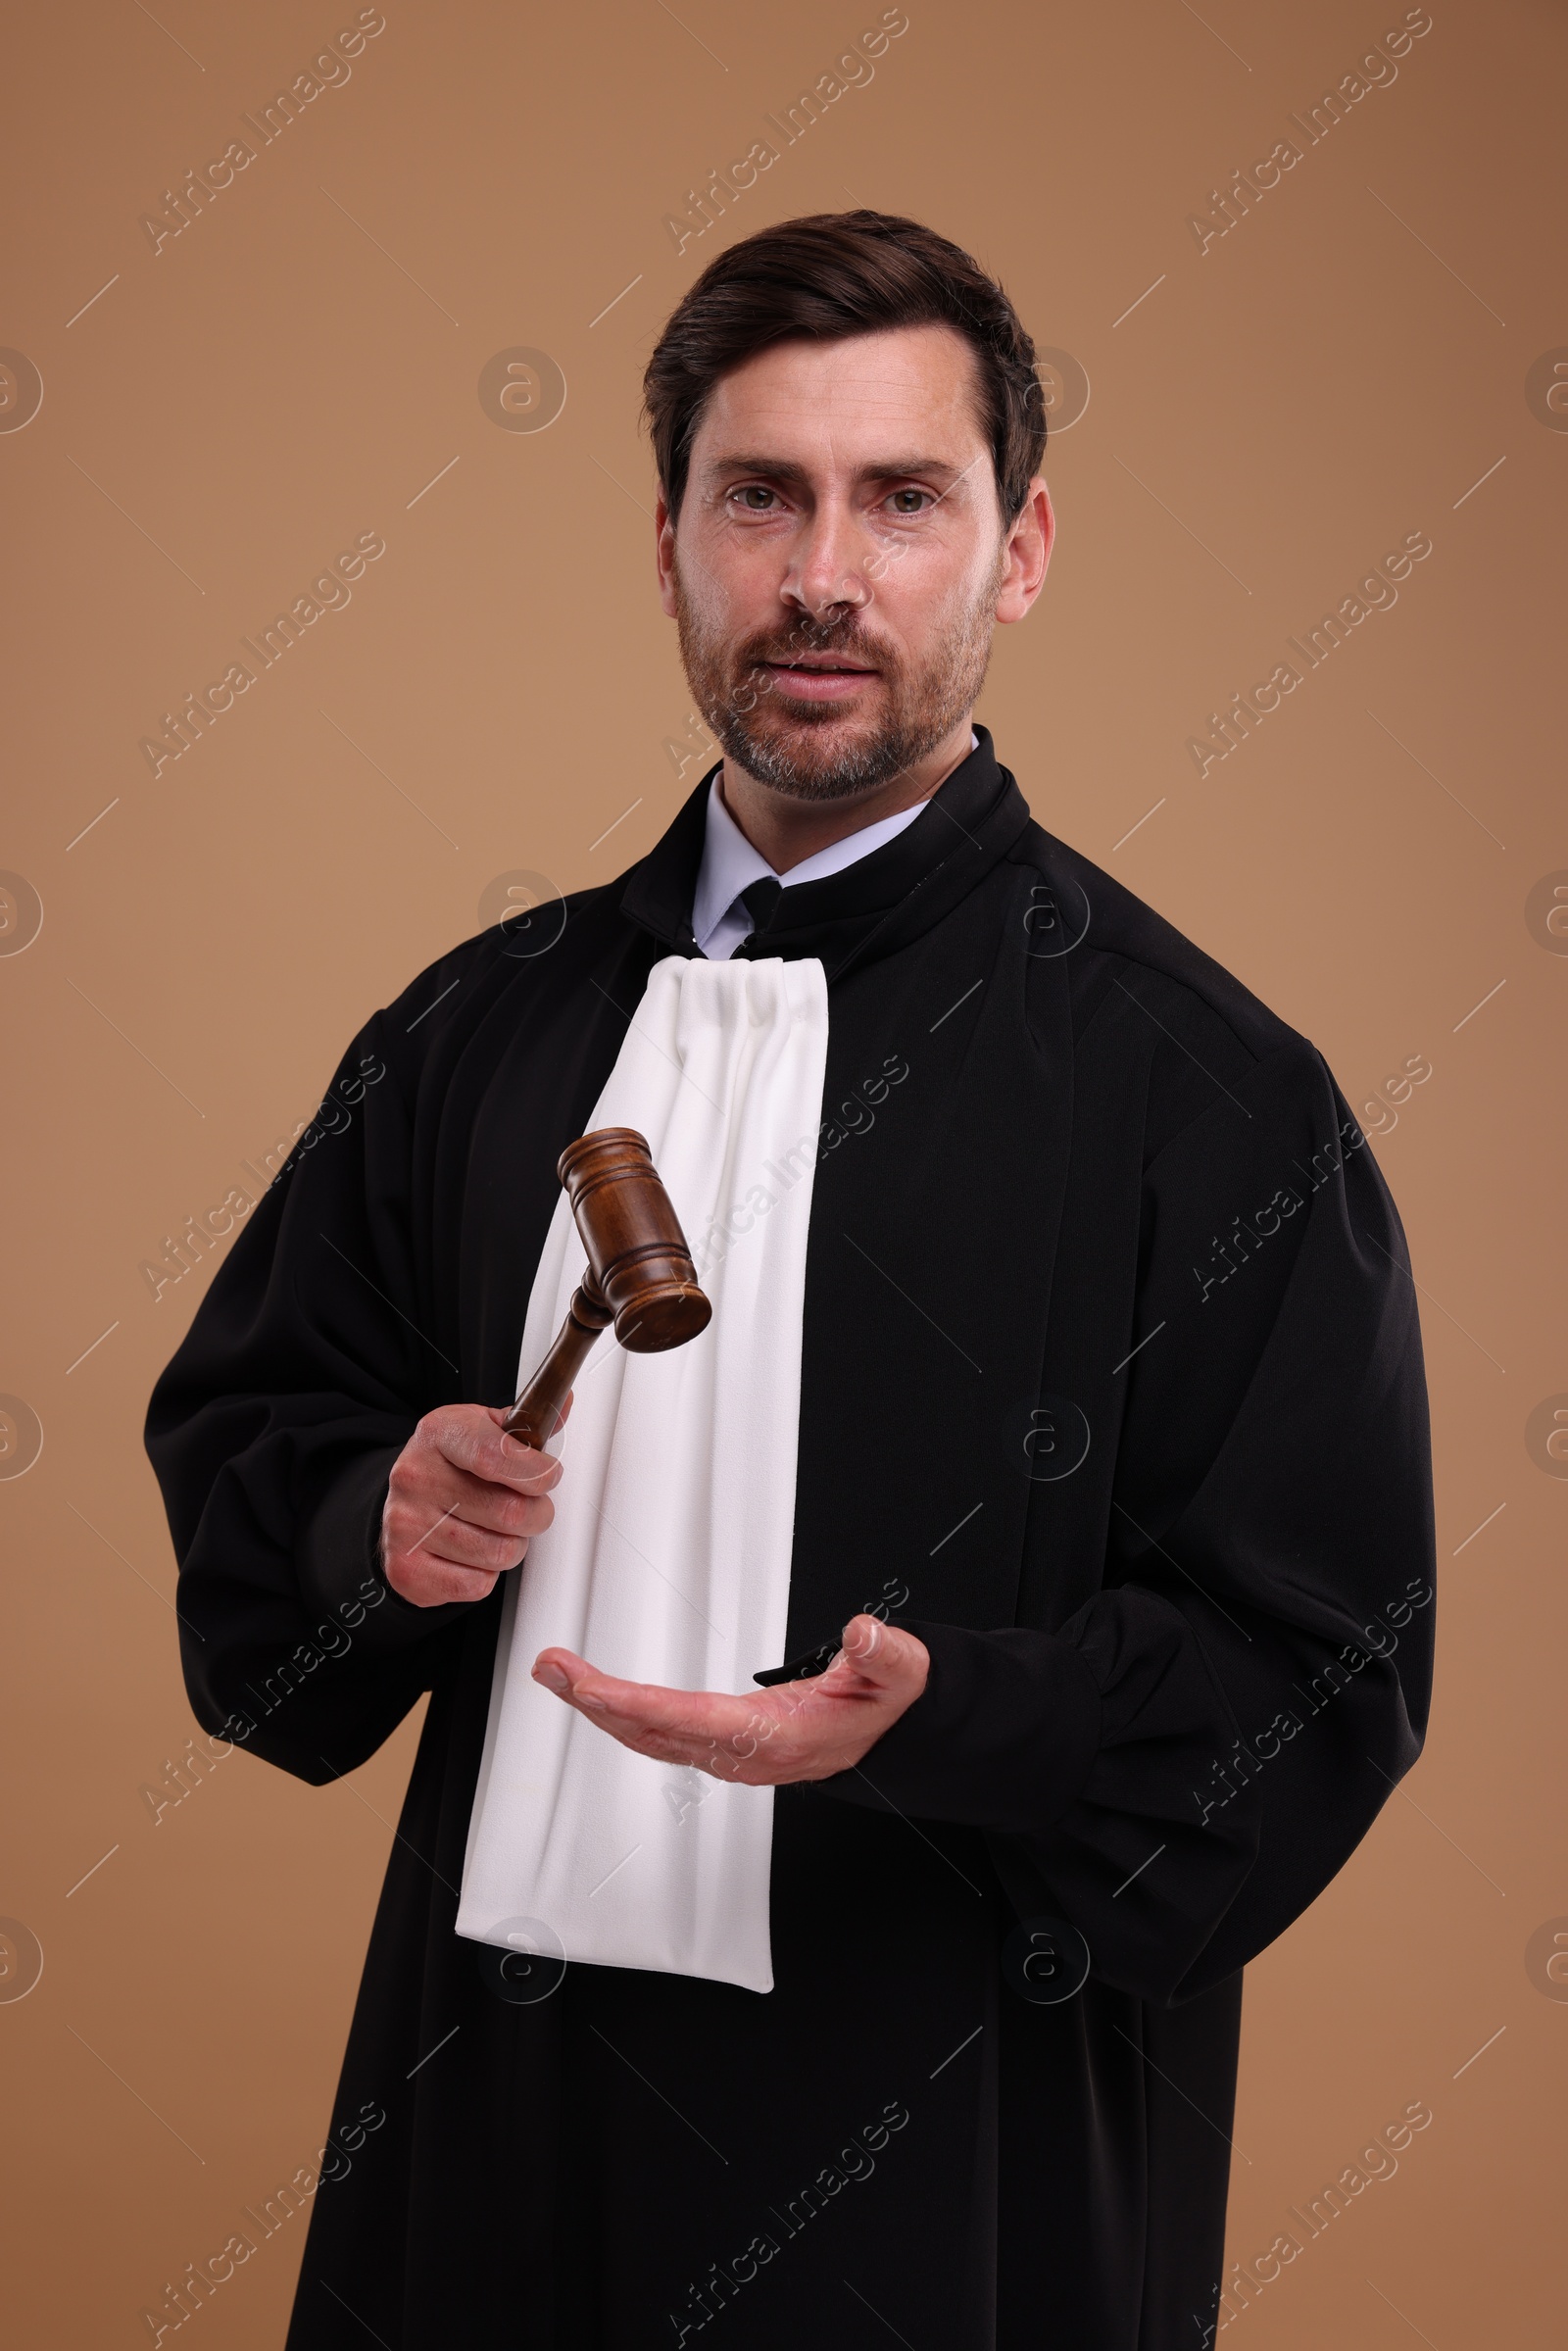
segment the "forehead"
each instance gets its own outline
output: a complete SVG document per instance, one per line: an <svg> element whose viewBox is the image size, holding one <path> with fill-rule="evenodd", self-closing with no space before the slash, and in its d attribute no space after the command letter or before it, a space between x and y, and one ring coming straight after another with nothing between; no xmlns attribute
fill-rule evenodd
<svg viewBox="0 0 1568 2351"><path fill-rule="evenodd" d="M977 359L965 338L946 324L927 324L882 330L832 341L796 337L771 345L719 378L710 395L691 450L694 473L723 463L728 452L774 456L830 466L921 449L964 466L988 446L981 426Z"/></svg>

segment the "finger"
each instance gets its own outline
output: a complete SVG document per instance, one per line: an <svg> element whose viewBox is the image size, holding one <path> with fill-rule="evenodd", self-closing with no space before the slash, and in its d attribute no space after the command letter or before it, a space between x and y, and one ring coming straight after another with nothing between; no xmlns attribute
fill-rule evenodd
<svg viewBox="0 0 1568 2351"><path fill-rule="evenodd" d="M496 1415L505 1416L500 1407L491 1407L485 1421L466 1417L440 1422L433 1433L436 1451L449 1463L486 1481L504 1484L523 1493L544 1493L558 1483L564 1471L560 1460L504 1432Z"/></svg>
<svg viewBox="0 0 1568 2351"><path fill-rule="evenodd" d="M390 1558L386 1567L386 1578L392 1590L416 1606L431 1607L456 1602L471 1604L487 1596L497 1581L496 1572L473 1569L458 1563L420 1553L411 1558Z"/></svg>
<svg viewBox="0 0 1568 2351"><path fill-rule="evenodd" d="M563 1648L548 1648L534 1660L533 1677L567 1701L629 1726L689 1733L698 1727L697 1716L708 1701L709 1693L679 1691L658 1686L640 1684L604 1674L573 1652Z"/></svg>
<svg viewBox="0 0 1568 2351"><path fill-rule="evenodd" d="M878 1691L900 1690L914 1680L922 1687L929 1664L929 1653L916 1638L867 1613L851 1619L843 1631L841 1650L820 1682L828 1682L837 1674L841 1686L853 1678Z"/></svg>
<svg viewBox="0 0 1568 2351"><path fill-rule="evenodd" d="M445 1506L454 1508L458 1519L489 1532L513 1537L539 1534L554 1521L555 1505L547 1494L524 1493L514 1487L475 1477L449 1464L430 1481L432 1492L421 1496L416 1490L407 1498L416 1506L427 1499L431 1518Z"/></svg>
<svg viewBox="0 0 1568 2351"><path fill-rule="evenodd" d="M526 1554L527 1538L488 1533L449 1514L426 1527L404 1548L394 1548L394 1555L415 1563L421 1560L438 1561L494 1575L514 1568Z"/></svg>
<svg viewBox="0 0 1568 2351"><path fill-rule="evenodd" d="M499 1499L486 1507L493 1524L470 1516L462 1501L452 1501L442 1510L436 1497L416 1494L390 1497L383 1515L383 1539L390 1552L405 1557L428 1555L498 1572L518 1563L532 1535L543 1531L553 1517L553 1505L547 1496L525 1501L502 1489L489 1489Z"/></svg>
<svg viewBox="0 0 1568 2351"><path fill-rule="evenodd" d="M627 1743L649 1738L678 1741L696 1754L732 1743L743 1745L758 1739L762 1713L749 1698L714 1692L687 1691L630 1682L604 1674L567 1649L548 1648L537 1657L531 1672L537 1681Z"/></svg>

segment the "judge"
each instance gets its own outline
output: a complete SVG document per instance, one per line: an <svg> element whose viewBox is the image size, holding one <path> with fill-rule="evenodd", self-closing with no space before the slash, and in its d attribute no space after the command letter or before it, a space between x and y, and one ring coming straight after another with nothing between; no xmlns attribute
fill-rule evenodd
<svg viewBox="0 0 1568 2351"><path fill-rule="evenodd" d="M1331 1881L1421 1746L1430 1686L1433 1552L1427 1416L1414 1295L1400 1224L1364 1138L1317 1051L1166 922L1040 825L973 711L996 625L1021 622L1044 583L1053 531L1034 348L1005 295L964 252L914 221L860 211L773 226L718 255L674 312L648 367L660 593L721 760L628 873L456 947L366 1024L340 1065L334 1117L310 1129L239 1236L153 1396L146 1433L178 1550L184 1670L199 1720L313 1784L354 1771L428 1690L430 1702L374 1928L304 2258L289 2351L681 2346L1198 2351L1241 2305L1221 2275L1243 1970ZM613 1124L646 1135L714 1308L709 1330L663 1356L598 1343L564 1429L541 1453L501 1430L585 1262L555 1162L580 1134Z"/></svg>

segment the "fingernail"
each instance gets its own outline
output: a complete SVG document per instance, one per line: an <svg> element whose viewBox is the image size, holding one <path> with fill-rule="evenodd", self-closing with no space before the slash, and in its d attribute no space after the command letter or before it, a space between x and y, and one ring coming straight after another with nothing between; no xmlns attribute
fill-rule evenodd
<svg viewBox="0 0 1568 2351"><path fill-rule="evenodd" d="M569 1688L568 1678L564 1670L554 1663L539 1664L532 1670L535 1680L559 1693L564 1693Z"/></svg>

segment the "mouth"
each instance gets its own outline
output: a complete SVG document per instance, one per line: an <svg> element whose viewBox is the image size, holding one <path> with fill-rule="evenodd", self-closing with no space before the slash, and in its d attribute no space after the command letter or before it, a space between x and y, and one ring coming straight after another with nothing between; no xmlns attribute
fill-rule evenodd
<svg viewBox="0 0 1568 2351"><path fill-rule="evenodd" d="M880 674L874 667L830 655L808 655L789 661L764 661L759 665L776 691L815 703L838 701L853 696Z"/></svg>

